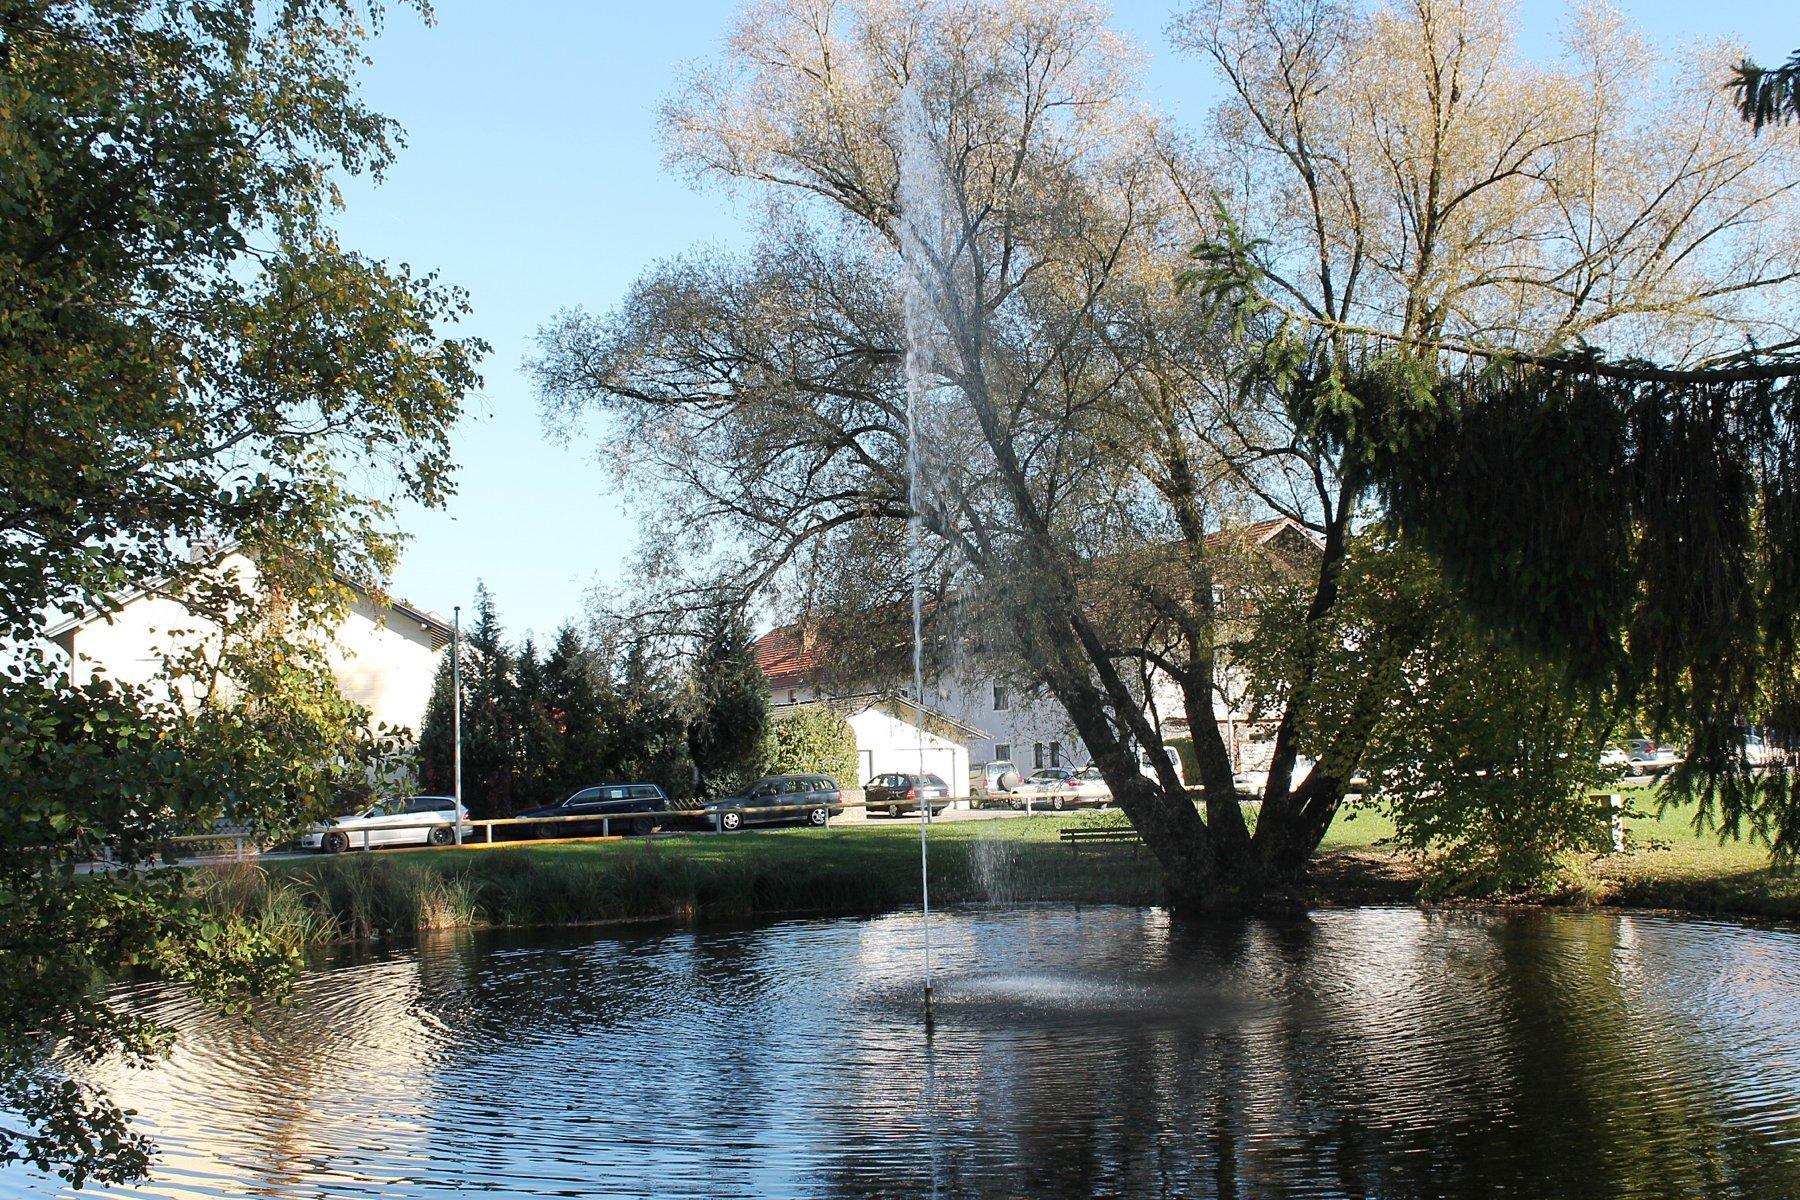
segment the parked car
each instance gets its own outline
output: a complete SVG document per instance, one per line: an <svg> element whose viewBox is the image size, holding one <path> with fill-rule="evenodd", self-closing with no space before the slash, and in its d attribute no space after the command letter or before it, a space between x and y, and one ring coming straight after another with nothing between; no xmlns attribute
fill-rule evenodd
<svg viewBox="0 0 1800 1200"><path fill-rule="evenodd" d="M302 848L338 853L354 848L397 845L451 845L457 840L458 816L464 824L470 819L466 807L458 813L457 801L451 796L413 796L378 802L361 811L336 817L311 826L300 838Z"/></svg>
<svg viewBox="0 0 1800 1200"><path fill-rule="evenodd" d="M1023 778L1013 762L1005 759L974 766L970 773L970 790L973 797L986 797L1004 795L1012 791L1022 784Z"/></svg>
<svg viewBox="0 0 1800 1200"><path fill-rule="evenodd" d="M934 816L948 807L950 794L948 786L942 778L934 774L889 773L875 776L865 784L865 800L868 813L882 812L891 817L896 817L907 811L919 811L928 803Z"/></svg>
<svg viewBox="0 0 1800 1200"><path fill-rule="evenodd" d="M1259 802L1267 792L1270 772L1266 768L1234 772L1233 783L1240 795ZM1315 764L1312 759L1299 755L1289 775L1289 789L1298 788L1311 772Z"/></svg>
<svg viewBox="0 0 1800 1200"><path fill-rule="evenodd" d="M1774 746L1763 736L1753 732L1746 734L1742 754L1744 765L1753 769L1767 768L1785 760L1783 751Z"/></svg>
<svg viewBox="0 0 1800 1200"><path fill-rule="evenodd" d="M1061 811L1067 806L1105 804L1111 800L1111 792L1098 767L1091 765L1076 771L1066 772L1062 769L1050 769L1036 774L1046 777L1020 789L1013 799L1014 807Z"/></svg>
<svg viewBox="0 0 1800 1200"><path fill-rule="evenodd" d="M1178 751L1172 747L1165 747L1164 752L1170 763L1178 780L1185 784L1187 781L1183 761ZM1140 773L1151 779L1158 779L1158 774L1154 760L1149 751L1139 748L1139 765Z"/></svg>
<svg viewBox="0 0 1800 1200"><path fill-rule="evenodd" d="M719 799L707 807L718 810L719 828L729 833L749 824L800 822L822 827L828 823L828 817L842 812L841 791L836 781L827 776L794 774L764 777L739 793Z"/></svg>
<svg viewBox="0 0 1800 1200"><path fill-rule="evenodd" d="M1053 767L1037 769L1012 791L1011 806L1016 809L1040 806L1036 797L1061 787L1075 774L1074 768Z"/></svg>
<svg viewBox="0 0 1800 1200"><path fill-rule="evenodd" d="M1661 775L1671 770L1683 761L1684 756L1680 750L1657 744L1654 740L1645 738L1634 738L1627 743L1626 750L1630 772L1634 775Z"/></svg>
<svg viewBox="0 0 1800 1200"><path fill-rule="evenodd" d="M1601 768L1610 774L1617 775L1622 775L1631 769L1631 759L1625 750L1614 746L1608 746L1602 752L1598 761Z"/></svg>
<svg viewBox="0 0 1800 1200"><path fill-rule="evenodd" d="M596 833L618 833L649 834L660 826L659 816L670 811L668 798L662 788L657 784L633 782L595 785L578 789L556 805L527 810L514 814L521 818L549 818L588 817L592 820L556 820L529 827L534 837L545 838L580 836Z"/></svg>

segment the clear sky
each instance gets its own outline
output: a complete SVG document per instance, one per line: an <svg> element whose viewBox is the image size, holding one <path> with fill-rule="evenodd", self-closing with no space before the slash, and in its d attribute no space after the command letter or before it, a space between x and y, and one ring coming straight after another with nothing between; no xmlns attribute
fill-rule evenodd
<svg viewBox="0 0 1800 1200"><path fill-rule="evenodd" d="M445 510L403 514L413 538L394 583L396 594L447 615L485 580L512 635L533 631L542 640L580 613L588 590L630 587L622 572L637 535L637 524L589 444L562 446L546 438L523 363L537 327L563 306L610 307L649 264L698 244L741 241L748 224L725 195L698 192L661 166L655 114L681 63L715 53L738 6L735 0L526 0L436 0L436 26L426 27L409 11L392 12L363 79L366 98L405 127L408 143L383 185L352 185L340 226L349 247L432 271L470 291L475 313L461 329L493 344L484 383L455 434L460 490ZM1659 42L1736 35L1765 63L1784 60L1800 43L1800 10L1789 0L1620 0L1616 6ZM1114 0L1115 24L1149 49L1149 90L1178 119L1199 121L1213 87L1201 65L1170 53L1161 33L1175 0ZM1547 55L1567 7L1561 0L1520 0L1519 28L1527 53Z"/></svg>

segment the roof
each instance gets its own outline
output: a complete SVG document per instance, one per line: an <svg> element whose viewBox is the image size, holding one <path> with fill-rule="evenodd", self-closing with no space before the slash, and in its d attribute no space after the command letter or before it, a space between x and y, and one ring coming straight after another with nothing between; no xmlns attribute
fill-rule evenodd
<svg viewBox="0 0 1800 1200"><path fill-rule="evenodd" d="M827 700L815 700L777 706L772 710L775 715L804 709L821 708L858 713L876 708L884 709L904 721L914 724L923 723L926 728L942 736L945 730L963 735L965 739L984 739L990 736L987 731L973 726L928 705L917 704L909 698L888 692L868 692Z"/></svg>
<svg viewBox="0 0 1800 1200"><path fill-rule="evenodd" d="M759 667L772 684L809 677L820 664L817 642L797 623L776 628L758 638L752 646Z"/></svg>
<svg viewBox="0 0 1800 1200"><path fill-rule="evenodd" d="M935 708L917 703L908 697L888 694L876 698L864 707L878 707L904 710L906 720L915 724L922 723L929 727L934 725L948 727L964 735L966 739L986 739L989 735L986 731L963 722Z"/></svg>
<svg viewBox="0 0 1800 1200"><path fill-rule="evenodd" d="M1282 516L1220 530L1208 535L1206 540L1209 545L1219 545L1229 542L1242 541L1254 546L1266 546L1282 533L1290 530L1322 549L1323 542L1319 536L1300 522L1290 517Z"/></svg>
<svg viewBox="0 0 1800 1200"><path fill-rule="evenodd" d="M809 632L804 622L776 627L759 637L752 646L758 665L772 687L811 679L827 659L815 631ZM1240 540L1259 547L1268 545L1284 532L1292 531L1316 546L1323 546L1318 536L1301 523L1289 517L1281 516L1216 531L1206 537L1207 544L1215 546Z"/></svg>

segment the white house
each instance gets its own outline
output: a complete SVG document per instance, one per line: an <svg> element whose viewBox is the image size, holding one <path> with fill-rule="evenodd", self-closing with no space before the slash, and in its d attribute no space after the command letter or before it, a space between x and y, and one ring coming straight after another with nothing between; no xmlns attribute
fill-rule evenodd
<svg viewBox="0 0 1800 1200"><path fill-rule="evenodd" d="M1088 764L1088 754L1065 710L1041 689L1019 686L1014 672L1002 670L974 648L957 655L955 669L925 678L923 699L928 713L941 721L946 732L959 731L968 765L1010 760L1024 775L1045 767L1082 767ZM833 677L828 651L808 624L789 624L770 631L755 643L758 661L768 679L774 709L834 699L821 680ZM1228 682L1214 700L1213 718L1219 725L1237 772L1265 771L1272 747L1273 725L1244 710L1243 686ZM1318 540L1300 524L1282 517L1233 530L1228 535L1260 551L1299 556L1318 552ZM1153 672L1145 713L1166 739L1189 735L1189 715L1174 682ZM910 678L864 681L853 694L884 694L906 703L913 686ZM966 772L956 776L958 788L967 789Z"/></svg>
<svg viewBox="0 0 1800 1200"><path fill-rule="evenodd" d="M452 638L452 628L440 617L397 600L380 600L353 584L350 608L334 630L322 631L326 652L343 695L369 710L375 724L418 732L441 655ZM166 657L218 639L219 628L207 618L194 613L178 599L153 591L140 591L115 598L115 611L87 613L51 626L43 633L68 656L74 681L82 684L99 671L120 682L141 685L154 681ZM254 561L240 552L228 552L210 569L236 577L246 592L254 595L258 576Z"/></svg>
<svg viewBox="0 0 1800 1200"><path fill-rule="evenodd" d="M860 785L879 774L894 772L936 774L947 782L953 797L968 797L970 765L968 744L985 736L984 732L930 708L921 709L907 699L891 696L873 696L844 702L848 722L857 737Z"/></svg>

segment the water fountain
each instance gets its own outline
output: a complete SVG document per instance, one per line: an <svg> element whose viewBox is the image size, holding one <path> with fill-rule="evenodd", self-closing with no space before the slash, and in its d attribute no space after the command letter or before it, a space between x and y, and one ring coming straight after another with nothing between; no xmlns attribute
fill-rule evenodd
<svg viewBox="0 0 1800 1200"><path fill-rule="evenodd" d="M923 468L926 411L942 386L935 364L944 339L945 289L953 283L953 264L957 253L946 209L947 192L941 159L924 105L916 90L910 86L902 93L898 190L904 287L906 409L914 724L919 756L918 775L925 776L923 597L924 575L923 525L926 508L932 499ZM928 1027L934 1022L928 872L931 807L927 801L919 808L925 1021Z"/></svg>

